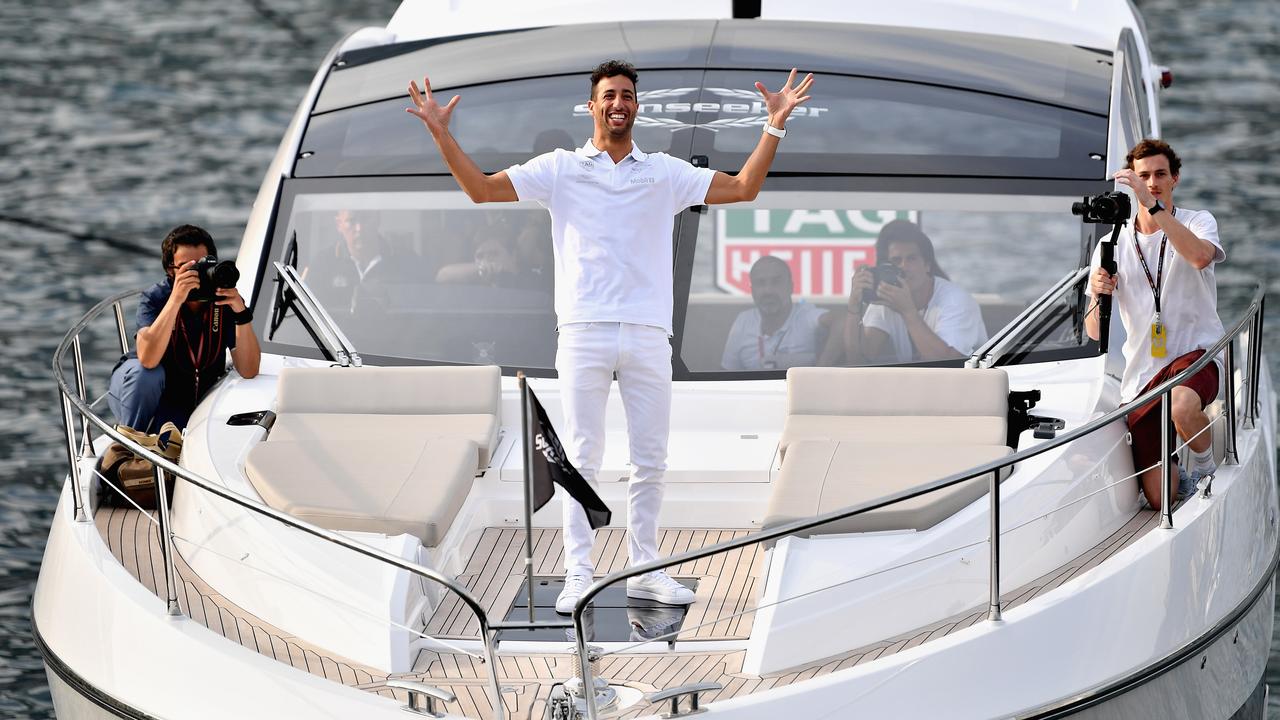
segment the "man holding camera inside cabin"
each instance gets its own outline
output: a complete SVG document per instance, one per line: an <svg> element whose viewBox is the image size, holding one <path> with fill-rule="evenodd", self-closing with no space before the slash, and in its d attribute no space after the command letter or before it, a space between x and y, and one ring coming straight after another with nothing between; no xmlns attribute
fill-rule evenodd
<svg viewBox="0 0 1280 720"><path fill-rule="evenodd" d="M1125 403L1179 373L1200 358L1225 332L1217 313L1214 265L1226 258L1219 240L1216 221L1211 212L1174 207L1173 192L1179 181L1181 160L1166 142L1145 138L1126 155L1126 167L1115 174L1116 182L1131 188L1139 206L1133 228L1125 227L1115 243L1115 276L1100 267L1100 251L1094 254L1089 285L1089 296L1113 295L1127 337L1122 350L1126 363L1120 390ZM1210 422L1203 409L1218 396L1219 370L1214 361L1171 392L1171 420L1178 436L1188 443L1192 452L1192 466L1180 489L1183 496L1193 492L1200 479L1215 472L1211 434L1205 431ZM1160 510L1160 413L1158 399L1128 415L1135 469L1141 470L1140 487L1152 509ZM1093 302L1085 318L1088 335L1096 341L1100 334L1098 302Z"/></svg>
<svg viewBox="0 0 1280 720"><path fill-rule="evenodd" d="M844 326L844 365L939 361L966 357L978 348L988 337L978 302L966 291L951 281L937 263L931 239L914 223L900 219L889 222L881 229L876 242L876 268L864 265L854 273Z"/></svg>
<svg viewBox="0 0 1280 720"><path fill-rule="evenodd" d="M244 379L257 376L261 352L251 324L252 316L235 286L238 275L232 262L218 263L213 239L203 228L184 224L172 230L161 243L161 258L167 277L142 293L137 313L136 351L123 358L113 371L107 400L119 423L144 432L154 432L167 421L183 428L201 397L226 374L226 353L229 349L235 369Z"/></svg>

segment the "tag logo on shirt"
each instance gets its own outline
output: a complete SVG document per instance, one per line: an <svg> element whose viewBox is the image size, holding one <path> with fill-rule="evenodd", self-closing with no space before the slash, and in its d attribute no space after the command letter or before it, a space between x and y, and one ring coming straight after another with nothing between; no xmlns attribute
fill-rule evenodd
<svg viewBox="0 0 1280 720"><path fill-rule="evenodd" d="M629 180L629 183L634 185L639 184L652 184L656 183L656 179L653 177L634 177Z"/></svg>
<svg viewBox="0 0 1280 720"><path fill-rule="evenodd" d="M580 160L580 167L587 170L594 170L594 161L589 159L585 160Z"/></svg>

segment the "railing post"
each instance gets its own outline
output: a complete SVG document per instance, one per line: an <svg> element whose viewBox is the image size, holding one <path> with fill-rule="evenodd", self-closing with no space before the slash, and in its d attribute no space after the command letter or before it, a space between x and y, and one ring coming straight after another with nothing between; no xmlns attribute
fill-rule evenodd
<svg viewBox="0 0 1280 720"><path fill-rule="evenodd" d="M118 333L118 337L121 348L122 354L128 354L130 350L123 310L121 303L117 300L113 305Z"/></svg>
<svg viewBox="0 0 1280 720"><path fill-rule="evenodd" d="M598 716L595 688L590 665L591 660L586 638L584 616L586 607L579 601L578 607L574 609L573 616L575 645L578 656L584 699L586 703L587 715L588 720L597 720Z"/></svg>
<svg viewBox="0 0 1280 720"><path fill-rule="evenodd" d="M73 351L74 367L77 384L77 390L78 396L82 403L88 404L88 395L83 364L80 338L78 334L73 339ZM90 457L94 456L91 428L91 424L87 416L81 415L82 438L80 450L81 457Z"/></svg>
<svg viewBox="0 0 1280 720"><path fill-rule="evenodd" d="M1265 301L1265 294L1259 300L1254 320L1254 331L1251 337L1251 345L1256 347L1254 363L1254 373L1250 375L1251 391L1250 413L1251 412L1255 427L1260 413L1260 400L1259 396L1262 359Z"/></svg>
<svg viewBox="0 0 1280 720"><path fill-rule="evenodd" d="M990 506L990 594L988 620L995 622L1001 621L1000 589L999 578L1000 541L999 504L999 469L991 473L989 494L991 499Z"/></svg>
<svg viewBox="0 0 1280 720"><path fill-rule="evenodd" d="M1224 348L1225 364L1225 397L1226 423L1224 443L1225 449L1224 464L1231 465L1238 465L1237 447L1236 442L1237 424L1235 396L1235 354L1234 350L1236 338L1232 337Z"/></svg>
<svg viewBox="0 0 1280 720"><path fill-rule="evenodd" d="M59 395L62 406L67 455L69 464L75 522L88 522L82 492L80 477L80 459L77 453L75 435L75 426L70 399L59 389Z"/></svg>
<svg viewBox="0 0 1280 720"><path fill-rule="evenodd" d="M1262 305L1260 301L1250 325L1249 350L1247 361L1247 371L1244 413L1248 427L1252 428L1256 427L1257 412L1257 391L1260 372L1261 344Z"/></svg>
<svg viewBox="0 0 1280 720"><path fill-rule="evenodd" d="M172 535L170 528L169 507L166 489L167 472L157 465L153 467L157 500L158 531L164 564L165 582L165 594L168 615L177 617L182 615L177 598L177 580L174 568Z"/></svg>
<svg viewBox="0 0 1280 720"><path fill-rule="evenodd" d="M481 636L484 640L485 652L485 662L488 667L490 684L490 689L494 711L494 720L503 720L506 716L505 707L502 696L502 690L498 674L498 667L494 645L495 634L490 629L486 616L481 613L477 617Z"/></svg>
<svg viewBox="0 0 1280 720"><path fill-rule="evenodd" d="M1171 505L1172 495L1170 485L1169 443L1170 403L1171 391L1167 390L1161 394L1161 419L1160 432L1161 440L1160 481L1161 529L1173 529Z"/></svg>

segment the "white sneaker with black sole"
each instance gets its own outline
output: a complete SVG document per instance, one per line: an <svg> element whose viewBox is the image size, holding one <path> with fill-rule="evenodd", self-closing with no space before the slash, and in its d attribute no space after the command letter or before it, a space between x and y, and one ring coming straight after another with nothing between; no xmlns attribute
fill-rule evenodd
<svg viewBox="0 0 1280 720"><path fill-rule="evenodd" d="M652 600L671 605L688 605L694 602L694 593L670 577L663 571L658 570L627 579L627 597L631 598Z"/></svg>
<svg viewBox="0 0 1280 720"><path fill-rule="evenodd" d="M567 574L564 583L564 587L558 596L555 605L556 612L565 615L572 614L576 604L592 581L592 576L583 574Z"/></svg>

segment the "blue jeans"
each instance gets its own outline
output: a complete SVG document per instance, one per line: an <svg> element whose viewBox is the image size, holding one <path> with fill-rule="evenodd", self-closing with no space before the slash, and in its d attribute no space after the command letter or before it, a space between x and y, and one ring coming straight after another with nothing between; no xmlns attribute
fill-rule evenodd
<svg viewBox="0 0 1280 720"><path fill-rule="evenodd" d="M171 407L162 400L165 383L165 372L163 367L145 368L137 358L129 357L117 365L112 374L108 395L108 404L119 423L146 432L157 432L165 422L172 421L180 428L184 427L189 418L191 409L183 410Z"/></svg>

